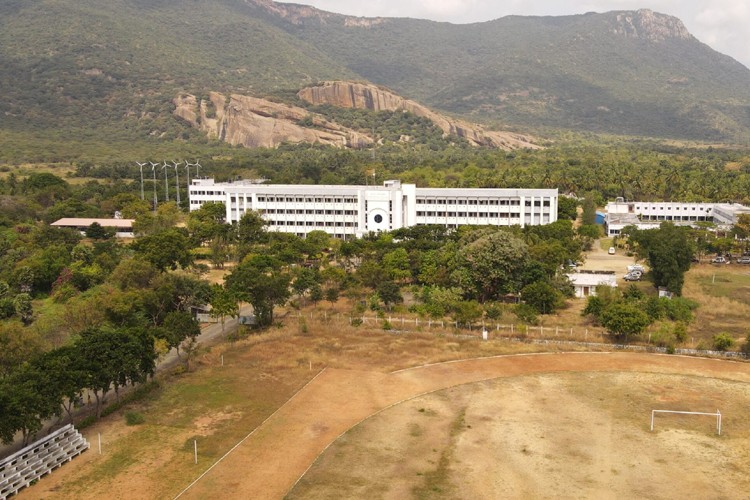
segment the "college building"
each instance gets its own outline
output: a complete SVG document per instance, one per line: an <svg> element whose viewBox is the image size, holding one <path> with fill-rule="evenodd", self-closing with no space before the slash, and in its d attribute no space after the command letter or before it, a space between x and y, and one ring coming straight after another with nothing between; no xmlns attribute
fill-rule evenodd
<svg viewBox="0 0 750 500"><path fill-rule="evenodd" d="M750 208L740 204L730 203L698 203L676 202L628 202L619 197L616 201L608 203L606 207L605 226L608 236L617 236L625 226L635 226L639 229L658 228L661 222L667 221L672 222L676 225L692 225L698 222L710 222L720 226L732 226L736 223L739 216L743 214L750 214Z"/></svg>
<svg viewBox="0 0 750 500"><path fill-rule="evenodd" d="M359 237L370 232L387 231L418 225L442 225L453 228L464 225L482 225L519 226L548 224L557 221L558 189L498 189L418 188L413 184L403 184L397 180L385 181L382 186L316 185L269 185L247 180L219 184L212 179L193 179L189 188L190 210L196 210L209 201L225 203L227 223L237 222L248 210L258 211L268 222L270 231L286 232L302 236L314 230L322 230L340 239Z"/></svg>

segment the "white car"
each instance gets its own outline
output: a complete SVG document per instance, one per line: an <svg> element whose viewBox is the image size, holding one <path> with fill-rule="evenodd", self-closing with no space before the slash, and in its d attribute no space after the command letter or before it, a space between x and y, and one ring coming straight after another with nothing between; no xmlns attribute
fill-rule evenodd
<svg viewBox="0 0 750 500"><path fill-rule="evenodd" d="M718 256L714 258L711 261L712 264L729 264L730 262L729 260L722 256Z"/></svg>
<svg viewBox="0 0 750 500"><path fill-rule="evenodd" d="M608 254L610 255L614 255L616 250L615 251L615 247L609 247Z"/></svg>

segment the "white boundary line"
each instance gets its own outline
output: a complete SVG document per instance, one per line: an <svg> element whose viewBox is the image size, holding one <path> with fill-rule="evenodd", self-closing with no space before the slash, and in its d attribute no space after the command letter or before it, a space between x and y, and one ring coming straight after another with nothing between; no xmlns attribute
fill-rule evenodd
<svg viewBox="0 0 750 500"><path fill-rule="evenodd" d="M301 392L321 375L327 368L324 368L319 372L302 387L296 392L282 405L264 420L247 435L243 438L233 447L221 457L184 489L174 497L174 500L178 499L180 497L196 484L216 466L221 462L237 448L242 444L259 429L270 419L275 415L297 396Z"/></svg>

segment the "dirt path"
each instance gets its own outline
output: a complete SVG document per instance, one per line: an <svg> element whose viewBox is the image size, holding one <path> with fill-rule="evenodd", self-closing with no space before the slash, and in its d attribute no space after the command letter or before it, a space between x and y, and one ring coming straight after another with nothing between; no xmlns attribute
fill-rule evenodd
<svg viewBox="0 0 750 500"><path fill-rule="evenodd" d="M283 406L245 441L183 494L181 498L211 498L221 491L221 496L236 498L282 498L324 450L339 436L364 419L393 405L420 395L464 384L497 378L540 373L569 372L641 372L690 375L746 382L750 382L750 364L708 359L632 353L566 353L505 356L444 363L398 371L390 374L336 369L327 369Z"/></svg>

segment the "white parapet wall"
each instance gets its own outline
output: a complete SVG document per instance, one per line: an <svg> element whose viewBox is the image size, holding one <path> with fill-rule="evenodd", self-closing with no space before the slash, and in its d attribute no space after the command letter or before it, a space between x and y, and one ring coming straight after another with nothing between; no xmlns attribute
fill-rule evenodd
<svg viewBox="0 0 750 500"><path fill-rule="evenodd" d="M35 481L73 459L89 448L89 442L71 425L69 424L0 461L0 499L5 499L16 494L22 489L29 486Z"/></svg>

